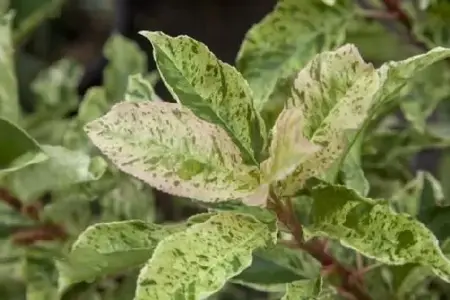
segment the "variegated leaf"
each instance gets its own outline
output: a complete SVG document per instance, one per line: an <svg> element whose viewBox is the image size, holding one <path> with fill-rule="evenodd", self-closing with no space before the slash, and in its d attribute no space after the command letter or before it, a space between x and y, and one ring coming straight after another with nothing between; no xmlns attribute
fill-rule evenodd
<svg viewBox="0 0 450 300"><path fill-rule="evenodd" d="M265 145L265 130L263 121L254 108L252 92L248 84L242 76L234 67L219 60L205 45L186 36L170 37L161 32L140 32L151 41L154 49L154 56L162 79L173 96L177 101L190 109L201 119L222 126L242 152L243 158L246 163L258 164L260 153Z"/></svg>
<svg viewBox="0 0 450 300"><path fill-rule="evenodd" d="M255 106L258 110L262 109L281 81L291 77L315 55L323 51L330 50L339 45L343 42L347 25L352 15L352 10L340 4L330 8L319 0L306 1L290 0L280 0L274 10L261 21L250 29L245 38L237 58L237 68L249 82L254 92Z"/></svg>
<svg viewBox="0 0 450 300"><path fill-rule="evenodd" d="M147 58L145 54L135 42L119 34L114 34L107 41L104 48L104 53L109 62L105 69L103 74L104 78L104 85L109 103L112 104L123 100L124 98L128 80L128 76L145 72L147 67Z"/></svg>
<svg viewBox="0 0 450 300"><path fill-rule="evenodd" d="M155 93L150 79L154 79L152 77L148 76L145 77L140 74L135 74L128 77L128 82L127 87L125 93L125 101L147 101L160 100Z"/></svg>
<svg viewBox="0 0 450 300"><path fill-rule="evenodd" d="M174 233L181 231L185 228L184 224L166 226L148 223L137 220L130 220L121 222L99 223L89 227L83 232L78 237L72 246L70 253L64 259L58 260L57 265L60 273L59 284L62 293L71 285L84 281L91 281L99 277L121 271L144 264L151 256L153 251L161 240Z"/></svg>
<svg viewBox="0 0 450 300"><path fill-rule="evenodd" d="M362 197L354 191L343 186L334 186L322 183L311 189L311 194L314 200L311 214L312 218L311 223L308 227L308 232L314 236L323 236L339 240L343 246L344 245L380 262L392 265L403 265L409 263L421 265L430 269L438 276L450 283L450 261L444 255L439 247L439 242L430 230L424 225L409 215L395 213L390 207L388 203L381 200L377 201Z"/></svg>
<svg viewBox="0 0 450 300"><path fill-rule="evenodd" d="M141 271L138 280L138 285L134 300L183 299L204 299L220 289L228 280L241 272L252 263L252 252L256 249L274 244L276 240L277 230L275 221L268 224L259 221L250 215L227 212L221 212L202 223L194 225L182 232L173 234L159 243L152 257Z"/></svg>
<svg viewBox="0 0 450 300"><path fill-rule="evenodd" d="M272 131L272 139L269 151L270 157L260 165L263 175L263 180L269 183L276 181L282 180L293 172L299 165L310 157L314 153L320 150L320 147L311 143L305 138L303 130L305 120L303 119L304 115L301 109L294 107L282 111L278 118Z"/></svg>
<svg viewBox="0 0 450 300"><path fill-rule="evenodd" d="M85 127L87 134L96 146L120 169L148 183L154 187L174 195L192 198L202 201L217 201L240 198L252 195L259 186L259 171L255 168L244 165L238 149L224 130L220 127L202 120L194 115L190 110L178 104L158 102L123 102L114 106L110 112L101 118L90 123ZM261 199L259 204L265 203L265 199Z"/></svg>
<svg viewBox="0 0 450 300"><path fill-rule="evenodd" d="M12 38L12 31L13 13L0 14L0 93L0 117L5 118L15 123L18 121L20 114L20 109L18 99L17 81L15 72L13 43Z"/></svg>
<svg viewBox="0 0 450 300"><path fill-rule="evenodd" d="M380 78L380 83L381 85L380 90L377 95L376 105L381 105L389 101L395 100L395 98L399 93L407 84L412 77L432 64L439 61L450 57L450 48L436 47L426 53L414 56L402 61L392 61L384 64L377 70Z"/></svg>
<svg viewBox="0 0 450 300"><path fill-rule="evenodd" d="M24 202L30 202L35 200L44 193L53 190L63 189L78 183L96 180L102 176L106 169L107 165L103 158L99 157L92 157L81 151L73 151L60 146L54 146L44 145L41 146L43 153L49 158L37 163L29 164L17 170L6 175L4 180L11 192Z"/></svg>
<svg viewBox="0 0 450 300"><path fill-rule="evenodd" d="M287 103L287 108L296 107L303 113L303 135L312 143L323 148L315 153L304 162L282 183L283 193L291 195L298 191L304 184L307 179L316 176L322 176L333 163L343 155L348 145L347 132L360 128L367 115L379 86L379 80L378 75L372 65L364 62L355 46L348 44L334 51L324 52L316 56L298 75L292 91L292 96Z"/></svg>

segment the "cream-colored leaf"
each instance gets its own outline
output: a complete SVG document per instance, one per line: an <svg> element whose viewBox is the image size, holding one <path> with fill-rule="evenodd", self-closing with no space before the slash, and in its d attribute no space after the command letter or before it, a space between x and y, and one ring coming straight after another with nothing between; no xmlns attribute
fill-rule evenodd
<svg viewBox="0 0 450 300"><path fill-rule="evenodd" d="M314 153L318 151L321 147L313 144L306 139L303 132L303 127L305 122L302 110L296 107L283 110L279 116L272 131L272 139L270 147L270 157L260 165L264 177L264 181L269 183L275 181L283 180L287 176L291 174L298 166Z"/></svg>
<svg viewBox="0 0 450 300"><path fill-rule="evenodd" d="M254 194L259 184L259 171L254 167L244 165L238 148L224 130L220 127L202 120L194 115L190 110L178 104L158 102L123 102L114 106L108 114L86 125L85 130L92 141L119 169L144 181L156 188L175 195L197 199L201 201L218 201L246 197Z"/></svg>
<svg viewBox="0 0 450 300"><path fill-rule="evenodd" d="M293 194L303 187L306 180L314 176L322 176L345 151L348 144L346 135L349 130L359 129L366 117L379 86L379 77L372 65L364 62L355 46L347 44L334 51L324 52L316 56L297 76L292 92L292 96L287 103L287 108L296 107L303 113L303 135L313 144L321 146L321 150L315 153L305 161L281 184L285 194Z"/></svg>

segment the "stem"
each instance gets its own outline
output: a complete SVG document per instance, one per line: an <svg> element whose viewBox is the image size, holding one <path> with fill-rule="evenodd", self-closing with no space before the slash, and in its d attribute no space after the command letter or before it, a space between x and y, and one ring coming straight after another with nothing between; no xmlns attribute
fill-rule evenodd
<svg viewBox="0 0 450 300"><path fill-rule="evenodd" d="M340 294L348 299L355 300L371 300L371 298L366 292L360 282L354 280L354 274L358 271L347 268L326 251L327 243L316 239L312 239L306 242L304 240L302 226L295 213L292 201L290 198L286 199L286 203L283 203L271 190L270 201L270 208L276 213L278 218L291 232L295 239L295 244L290 243L289 247L296 247L308 253L321 263L323 269L327 269L334 274L338 274L341 279L341 285L336 287Z"/></svg>
<svg viewBox="0 0 450 300"><path fill-rule="evenodd" d="M36 242L41 241L64 240L67 238L67 234L63 226L56 224L46 222L46 223L41 222L40 217L40 211L43 207L38 203L27 205L23 205L21 201L12 195L4 188L0 188L0 202L3 202L26 217L38 223L35 227L18 230L12 233L11 238L14 243L20 245L30 245Z"/></svg>

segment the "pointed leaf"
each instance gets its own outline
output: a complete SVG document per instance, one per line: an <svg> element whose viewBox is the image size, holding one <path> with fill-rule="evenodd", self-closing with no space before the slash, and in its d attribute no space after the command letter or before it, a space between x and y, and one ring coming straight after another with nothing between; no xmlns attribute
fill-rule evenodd
<svg viewBox="0 0 450 300"><path fill-rule="evenodd" d="M172 225L170 226L158 225L136 220L126 221L106 223L98 223L87 228L77 239L74 243L68 257L57 262L60 275L59 283L61 292L71 285L84 281L90 282L98 278L144 264L151 256L154 249L161 240L170 235L183 229L185 225Z"/></svg>
<svg viewBox="0 0 450 300"><path fill-rule="evenodd" d="M174 195L196 199L203 201L216 201L240 198L252 195L258 186L258 171L243 164L239 151L223 129L213 124L208 123L198 118L189 110L175 103L152 102L124 102L114 106L108 114L86 126L86 132L92 141L119 169L136 177L159 189Z"/></svg>
<svg viewBox="0 0 450 300"><path fill-rule="evenodd" d="M253 26L246 35L237 58L237 68L249 82L255 96L255 106L259 111L268 100L281 81L293 75L315 55L323 51L330 50L341 44L344 40L347 23L351 20L352 12L339 5L330 7L318 1L280 0L274 10L259 23Z"/></svg>
<svg viewBox="0 0 450 300"><path fill-rule="evenodd" d="M171 37L159 32L140 32L153 43L154 55L162 79L175 99L180 103L192 110L197 116L204 120L218 125L225 129L241 151L245 162L257 164L260 152L264 146L264 139L265 131L263 122L253 106L252 91L243 77L235 68L217 59L205 45L186 36Z"/></svg>
<svg viewBox="0 0 450 300"><path fill-rule="evenodd" d="M298 108L292 108L283 110L279 116L272 131L272 139L269 151L270 157L260 165L262 170L265 182L271 183L272 182L282 180L293 172L299 165L310 157L314 153L320 150L320 147L311 143L305 138L303 130L304 125L303 112Z"/></svg>
<svg viewBox="0 0 450 300"><path fill-rule="evenodd" d="M347 189L343 186L334 186L322 184L315 187L311 190L314 201L312 211L312 221L308 229L316 236L324 236L337 239L344 245L381 262L393 265L400 265L408 263L415 263L429 268L437 275L446 281L450 281L450 262L442 253L437 240L429 229L408 215L395 213L386 202L373 200L359 196L354 190Z"/></svg>
<svg viewBox="0 0 450 300"><path fill-rule="evenodd" d="M44 193L53 190L62 189L74 184L88 181L95 180L102 176L107 166L105 161L100 157L91 158L83 152L77 151L72 151L59 146L47 146L42 146L43 151L48 157L48 159L39 163L32 164L27 166L7 175L5 181L11 192L24 202L28 202L33 201Z"/></svg>
<svg viewBox="0 0 450 300"><path fill-rule="evenodd" d="M0 14L0 93L0 117L5 118L14 123L18 121L20 114L20 110L18 96L18 86L15 72L14 57L14 52L12 40L12 29L13 13L9 13L7 14Z"/></svg>
<svg viewBox="0 0 450 300"><path fill-rule="evenodd" d="M140 74L135 74L128 77L128 81L127 88L125 92L125 101L147 101L160 100L157 95L156 95L149 77L150 76L144 77Z"/></svg>
<svg viewBox="0 0 450 300"><path fill-rule="evenodd" d="M108 101L112 104L123 100L127 85L129 75L140 73L144 73L147 69L147 57L144 52L140 49L136 43L123 36L114 33L107 41L104 48L104 53L109 62L104 71L104 84Z"/></svg>
<svg viewBox="0 0 450 300"><path fill-rule="evenodd" d="M41 162L47 158L36 141L29 136L26 132L6 119L0 117L0 176L9 172L15 171L19 169L35 163Z"/></svg>
<svg viewBox="0 0 450 300"><path fill-rule="evenodd" d="M158 244L151 259L141 271L138 280L138 286L136 291L135 300L180 299L203 299L220 289L229 279L238 274L251 264L253 251L258 248L264 247L275 243L277 231L275 222L268 224L260 222L252 216L248 215L227 212L223 212L211 217L207 222L194 225L184 231L168 237Z"/></svg>
<svg viewBox="0 0 450 300"><path fill-rule="evenodd" d="M297 107L303 114L303 134L311 143L321 146L322 149L315 153L299 166L282 184L285 194L291 195L297 192L304 184L307 179L314 176L324 176L325 172L344 154L348 143L347 135L351 131L359 129L366 118L368 111L372 104L374 96L379 87L378 76L371 64L365 64L354 45L348 44L334 51L324 52L316 56L298 75L293 88L292 96L287 103L287 107Z"/></svg>

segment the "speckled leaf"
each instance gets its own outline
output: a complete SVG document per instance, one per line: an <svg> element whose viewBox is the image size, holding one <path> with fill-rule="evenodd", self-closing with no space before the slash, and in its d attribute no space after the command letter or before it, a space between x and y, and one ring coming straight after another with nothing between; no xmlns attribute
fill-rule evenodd
<svg viewBox="0 0 450 300"><path fill-rule="evenodd" d="M145 77L140 74L135 74L128 77L128 81L127 88L125 92L125 101L147 101L160 100L158 96L156 95L152 85L151 78Z"/></svg>
<svg viewBox="0 0 450 300"><path fill-rule="evenodd" d="M241 272L251 264L253 250L275 244L277 231L275 222L269 224L260 222L253 216L228 212L223 212L211 217L207 222L194 225L182 232L171 235L159 243L152 257L141 271L138 280L138 286L136 291L135 300L182 299L190 300L203 299L217 291L231 278Z"/></svg>
<svg viewBox="0 0 450 300"><path fill-rule="evenodd" d="M321 277L317 279L301 280L293 282L287 285L286 293L281 300L319 300L332 299L330 291L323 290L323 282Z"/></svg>
<svg viewBox="0 0 450 300"><path fill-rule="evenodd" d="M258 164L260 152L264 148L265 128L261 118L254 108L253 103L252 91L243 77L235 68L217 59L205 45L186 36L171 37L159 32L140 32L150 40L154 48L154 56L162 79L175 99L190 109L201 119L218 125L225 129L241 151L245 162L249 163Z"/></svg>
<svg viewBox="0 0 450 300"><path fill-rule="evenodd" d="M104 71L104 86L106 90L107 98L110 103L115 103L123 100L128 82L128 76L140 73L142 74L146 72L147 68L147 57L143 51L139 49L138 45L131 40L118 34L114 34L108 40L104 48L104 52L105 56L109 61Z"/></svg>
<svg viewBox="0 0 450 300"><path fill-rule="evenodd" d="M53 146L45 145L41 147L44 153L48 156L47 160L38 163L32 164L6 175L4 179L8 186L11 192L24 202L34 201L39 196L48 191L66 188L74 184L88 181L95 180L102 176L107 166L106 162L100 157L90 157L82 151L74 151L58 146Z"/></svg>
<svg viewBox="0 0 450 300"><path fill-rule="evenodd" d="M38 143L23 130L6 119L0 118L0 176L10 172L12 172L31 164L41 162L48 158L42 151Z"/></svg>
<svg viewBox="0 0 450 300"><path fill-rule="evenodd" d="M418 264L429 268L438 276L445 280L450 282L450 262L443 254L439 246L438 241L429 229L409 215L395 213L385 201L377 201L359 196L355 191L342 186L330 186L323 183L311 189L313 200L312 217L311 223L308 227L310 233L316 236L324 236L340 240L341 244L386 264L399 265L410 263Z"/></svg>
<svg viewBox="0 0 450 300"><path fill-rule="evenodd" d="M394 62L388 62L384 64L377 70L380 78L381 88L377 95L377 99L376 104L385 103L394 100L398 95L402 88L404 88L412 77L432 64L443 59L450 57L450 48L436 47L426 53L414 56L402 61Z"/></svg>
<svg viewBox="0 0 450 300"><path fill-rule="evenodd" d="M184 225L158 225L136 220L126 221L96 224L89 227L82 233L78 237L74 243L70 252L65 259L58 261L58 268L60 273L59 286L61 292L64 292L69 286L79 282L85 281L89 282L106 275L133 268L145 263L151 256L153 251L159 242L166 237L174 233L184 229Z"/></svg>
<svg viewBox="0 0 450 300"><path fill-rule="evenodd" d="M365 119L379 86L379 78L372 65L364 62L355 46L347 44L334 51L324 52L318 55L298 74L292 93L292 97L288 99L287 108L296 107L303 113L303 135L312 143L323 148L316 152L298 167L281 185L287 195L295 194L304 184L307 179L314 176L323 176L333 163L343 155L348 145L347 135L350 131L359 129Z"/></svg>
<svg viewBox="0 0 450 300"><path fill-rule="evenodd" d="M12 41L12 29L13 13L9 13L7 14L0 14L0 93L0 117L5 118L15 123L18 121L20 114L20 109L18 99L17 81L15 72L14 57L14 51Z"/></svg>
<svg viewBox="0 0 450 300"><path fill-rule="evenodd" d="M352 13L349 9L340 5L330 7L317 0L308 1L288 0L280 0L273 12L268 15L259 23L253 26L247 34L239 52L237 60L237 68L249 82L255 96L255 106L259 111L274 92L281 81L292 76L311 59L320 52L333 49L344 41L347 22L351 19Z"/></svg>
<svg viewBox="0 0 450 300"><path fill-rule="evenodd" d="M202 201L217 201L240 198L253 195L259 184L259 175L257 169L243 164L239 150L221 127L204 121L195 116L190 110L175 103L151 102L123 102L113 107L111 111L103 117L86 125L86 132L95 145L121 170L142 180L154 187L174 195L196 199Z"/></svg>
<svg viewBox="0 0 450 300"><path fill-rule="evenodd" d="M304 135L304 115L301 109L295 107L283 110L279 116L272 130L272 139L269 151L270 155L268 159L261 164L261 168L263 175L263 181L270 183L276 181L282 180L293 172L299 165L310 157L322 147L313 144L306 139Z"/></svg>

